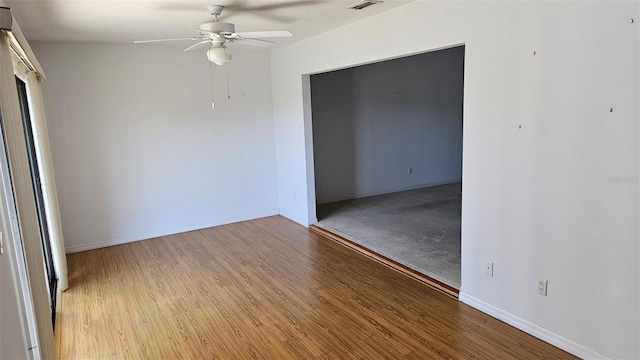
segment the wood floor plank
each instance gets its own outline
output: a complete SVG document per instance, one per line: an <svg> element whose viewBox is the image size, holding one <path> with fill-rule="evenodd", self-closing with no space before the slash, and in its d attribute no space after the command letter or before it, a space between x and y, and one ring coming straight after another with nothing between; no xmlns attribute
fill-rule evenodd
<svg viewBox="0 0 640 360"><path fill-rule="evenodd" d="M68 255L70 289L61 294L56 333L58 359L384 359L496 359L570 359L574 357L397 272L353 250L340 245L280 216L260 219Z"/></svg>

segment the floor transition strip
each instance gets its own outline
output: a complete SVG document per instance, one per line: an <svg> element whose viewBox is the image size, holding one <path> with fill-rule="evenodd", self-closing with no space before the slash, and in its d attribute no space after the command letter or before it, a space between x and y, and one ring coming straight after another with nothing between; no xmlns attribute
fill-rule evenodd
<svg viewBox="0 0 640 360"><path fill-rule="evenodd" d="M374 251L360 245L344 237L334 233L315 224L309 225L309 229L325 237L351 249L359 252L415 280L420 282L456 299L459 297L459 290L449 285L428 276L408 267Z"/></svg>

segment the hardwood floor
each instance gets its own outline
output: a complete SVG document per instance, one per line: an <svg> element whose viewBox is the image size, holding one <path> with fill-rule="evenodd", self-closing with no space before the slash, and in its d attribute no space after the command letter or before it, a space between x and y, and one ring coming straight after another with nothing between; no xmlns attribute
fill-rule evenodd
<svg viewBox="0 0 640 360"><path fill-rule="evenodd" d="M449 359L453 358L516 359L561 359L574 357L381 264L355 251L342 246L280 216L271 217L68 255L70 289L62 294L56 332L58 359L110 358L117 359L392 359Z"/></svg>
<svg viewBox="0 0 640 360"><path fill-rule="evenodd" d="M458 299L459 295L459 290L435 279L425 275L398 262L361 245L357 243L314 224L311 224L309 229L325 237L333 240L345 246L361 253L383 264L412 278L448 295Z"/></svg>

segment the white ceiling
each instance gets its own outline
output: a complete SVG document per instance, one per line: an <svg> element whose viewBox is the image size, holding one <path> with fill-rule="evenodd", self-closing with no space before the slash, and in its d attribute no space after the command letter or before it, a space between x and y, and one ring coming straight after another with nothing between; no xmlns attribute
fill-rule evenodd
<svg viewBox="0 0 640 360"><path fill-rule="evenodd" d="M33 41L62 41L128 43L140 40L198 36L196 32L189 30L204 22L213 20L205 6L214 4L228 6L223 12L220 20L234 23L237 31L290 30L294 34L294 38L274 39L278 42L269 48L280 46L340 27L367 17L413 1L411 0L387 0L362 10L346 9L357 0L306 1L236 0L185 1L177 0L162 1L150 0L122 0L118 1L96 0L6 0L27 39ZM189 46L190 40L158 44L153 46ZM256 10L235 11L232 7ZM268 8L277 5L276 9Z"/></svg>

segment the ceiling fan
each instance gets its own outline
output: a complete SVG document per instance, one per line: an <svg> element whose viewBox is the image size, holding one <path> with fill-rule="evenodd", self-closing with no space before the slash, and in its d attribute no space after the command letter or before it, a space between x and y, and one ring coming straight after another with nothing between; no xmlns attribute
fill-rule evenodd
<svg viewBox="0 0 640 360"><path fill-rule="evenodd" d="M267 47L275 42L263 38L291 37L293 34L287 30L275 31L236 32L234 24L220 21L220 17L222 12L225 7L220 5L211 5L206 7L213 17L212 21L200 24L198 28L190 28L200 33L199 36L180 38L149 40L134 41L135 44L171 41L188 40L199 41L183 50L188 51L207 45L210 45L206 55L212 63L222 66L231 61L232 55L225 45L228 41L230 43L237 42L246 45L261 47Z"/></svg>

